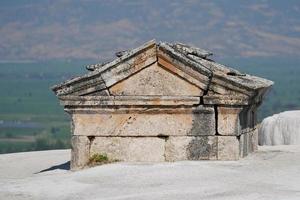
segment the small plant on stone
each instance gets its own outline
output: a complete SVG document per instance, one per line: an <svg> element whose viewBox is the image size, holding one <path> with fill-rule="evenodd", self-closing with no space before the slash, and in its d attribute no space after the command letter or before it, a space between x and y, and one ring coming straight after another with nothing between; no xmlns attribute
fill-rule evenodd
<svg viewBox="0 0 300 200"><path fill-rule="evenodd" d="M90 158L89 161L89 165L93 166L98 165L109 163L111 162L106 154L101 154L95 153L97 154L93 154Z"/></svg>

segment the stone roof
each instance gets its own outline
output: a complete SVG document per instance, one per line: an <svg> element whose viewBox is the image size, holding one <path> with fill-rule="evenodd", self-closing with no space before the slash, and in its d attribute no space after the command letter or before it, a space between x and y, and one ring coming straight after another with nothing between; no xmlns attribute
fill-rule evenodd
<svg viewBox="0 0 300 200"><path fill-rule="evenodd" d="M110 62L94 64L86 67L90 72L82 76L76 77L59 84L52 87L52 90L59 96L84 96L95 92L104 90L148 66L156 62L168 60L180 69L173 71L179 74L183 78L196 85L204 91L198 96L209 96L210 101L214 97L233 95L237 96L260 99L262 95L273 83L272 81L262 78L242 73L236 70L213 61L209 57L213 55L211 52L192 46L180 43L157 42L152 40L135 49L116 53L117 58ZM222 99L230 99L228 96Z"/></svg>

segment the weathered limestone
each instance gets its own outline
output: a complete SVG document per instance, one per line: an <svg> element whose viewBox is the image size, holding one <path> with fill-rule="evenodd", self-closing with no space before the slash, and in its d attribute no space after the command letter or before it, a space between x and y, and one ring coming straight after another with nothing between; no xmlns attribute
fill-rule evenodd
<svg viewBox="0 0 300 200"><path fill-rule="evenodd" d="M79 108L89 107L93 107L95 109L87 109L90 111L94 111L97 106L101 109L105 108L118 107L122 108L123 107L151 106L169 107L173 107L175 106L179 108L183 105L186 106L199 106L200 102L200 97L188 96L157 96L151 95L153 96L63 96L59 97L61 104L67 107L73 107L75 106ZM145 110L148 111L149 109ZM141 109L144 110L146 109Z"/></svg>
<svg viewBox="0 0 300 200"><path fill-rule="evenodd" d="M88 163L90 155L90 141L88 137L86 136L72 136L71 141L71 148L72 146L71 153L71 166L70 166L72 170L75 170L84 168Z"/></svg>
<svg viewBox="0 0 300 200"><path fill-rule="evenodd" d="M192 136L172 137L167 138L165 150L166 148L166 161L187 160L238 160L240 157L240 141L238 137L234 136Z"/></svg>
<svg viewBox="0 0 300 200"><path fill-rule="evenodd" d="M258 130L259 129L255 128L250 131L242 134L240 137L240 157L244 157L248 155L248 154L257 150L258 146Z"/></svg>
<svg viewBox="0 0 300 200"><path fill-rule="evenodd" d="M83 168L88 164L89 158L95 154L107 155L109 160L158 162L163 161L194 160L236 160L249 154L257 149L257 142L256 113L265 93L272 84L271 81L257 77L248 75L217 63L208 58L212 53L199 48L179 43L172 44L161 42L150 41L137 48L119 53L116 59L110 62L91 65L86 68L92 72L79 77L68 80L52 88L67 112L71 115L72 123L72 148L71 169L75 170Z"/></svg>
<svg viewBox="0 0 300 200"><path fill-rule="evenodd" d="M217 160L217 137L211 136L204 136L194 137L184 136L182 137L170 137L167 139L166 146L165 154L166 158L166 161L189 160Z"/></svg>
<svg viewBox="0 0 300 200"><path fill-rule="evenodd" d="M237 160L239 159L240 151L239 146L240 148L240 142L236 136L218 136L218 152L217 156L218 160Z"/></svg>
<svg viewBox="0 0 300 200"><path fill-rule="evenodd" d="M91 144L90 149L90 154L92 155L98 153L107 155L109 159L113 160L124 161L131 161L154 162L160 162L165 161L164 152L165 154L165 139L156 137L95 137Z"/></svg>
<svg viewBox="0 0 300 200"><path fill-rule="evenodd" d="M107 88L113 85L139 71L156 62L157 58L156 57L156 50L155 45L150 45L149 47L145 48L145 50L133 57L129 58L124 62L119 63L119 64L112 68L109 68L101 73L101 76L106 84Z"/></svg>
<svg viewBox="0 0 300 200"><path fill-rule="evenodd" d="M73 132L74 135L111 136L174 136L195 135L193 136L202 135L215 135L215 118L214 109L211 107L206 107L200 106L195 109L190 109L190 108L178 110L162 109L144 111L131 109L123 110L118 109L104 110L99 110L95 113L89 113L81 112L72 114L73 125L75 124Z"/></svg>
<svg viewBox="0 0 300 200"><path fill-rule="evenodd" d="M247 97L240 95L226 95L210 94L209 96L205 96L203 97L203 101L205 105L219 105L236 106L245 106L251 103ZM208 93L210 93L209 91Z"/></svg>
<svg viewBox="0 0 300 200"><path fill-rule="evenodd" d="M221 135L235 135L237 136L241 134L241 130L239 118L239 113L241 112L242 108L240 107L224 107L218 106L217 110L218 116L218 126L217 124L218 129L218 133Z"/></svg>
<svg viewBox="0 0 300 200"><path fill-rule="evenodd" d="M118 95L137 95L135 96L142 95L153 95L184 96L188 96L186 95L195 96L200 96L198 95L204 92L198 87L165 70L156 63L143 70L139 73L133 75L127 79L120 82L112 86L109 90L111 94L115 96Z"/></svg>

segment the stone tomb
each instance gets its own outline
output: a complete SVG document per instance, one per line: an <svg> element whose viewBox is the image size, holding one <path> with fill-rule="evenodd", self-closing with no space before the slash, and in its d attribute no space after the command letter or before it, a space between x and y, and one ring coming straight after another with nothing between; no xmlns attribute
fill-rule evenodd
<svg viewBox="0 0 300 200"><path fill-rule="evenodd" d="M265 93L273 83L265 79L245 74L217 63L207 57L213 54L198 48L179 43L172 44L163 42L150 41L135 49L116 53L117 58L111 62L87 66L89 73L66 81L52 88L62 104L71 117L72 143L71 169L75 170L85 167L93 154L106 154L110 160L129 161L141 161L152 162L190 160L236 160L257 149L258 139L256 124L256 111Z"/></svg>

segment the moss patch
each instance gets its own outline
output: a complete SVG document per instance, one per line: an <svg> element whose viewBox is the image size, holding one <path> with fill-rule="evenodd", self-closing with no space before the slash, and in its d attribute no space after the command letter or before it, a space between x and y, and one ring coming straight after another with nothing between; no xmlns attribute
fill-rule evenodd
<svg viewBox="0 0 300 200"><path fill-rule="evenodd" d="M105 164L115 162L118 160L113 160L109 159L107 155L106 154L102 154L96 153L97 154L93 154L89 159L89 163L88 164L89 166L93 166Z"/></svg>

